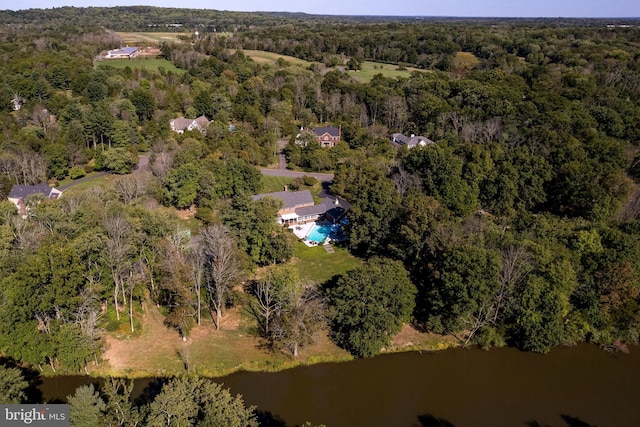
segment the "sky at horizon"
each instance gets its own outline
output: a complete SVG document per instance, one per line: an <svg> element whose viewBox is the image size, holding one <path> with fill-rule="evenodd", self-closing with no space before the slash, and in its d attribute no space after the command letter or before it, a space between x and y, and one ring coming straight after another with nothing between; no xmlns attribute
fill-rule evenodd
<svg viewBox="0 0 640 427"><path fill-rule="evenodd" d="M94 6L101 7L147 5L151 6L238 11L268 11L303 12L313 14L352 15L428 16L485 17L581 17L605 18L620 17L640 17L640 0L544 0L530 1L508 0L394 0L325 0L321 2L302 2L298 0L272 0L268 2L257 0L238 0L234 1L208 0L190 0L179 2L172 0L23 0L11 6L0 5L0 9L18 10L36 8L43 9L66 6L85 7Z"/></svg>

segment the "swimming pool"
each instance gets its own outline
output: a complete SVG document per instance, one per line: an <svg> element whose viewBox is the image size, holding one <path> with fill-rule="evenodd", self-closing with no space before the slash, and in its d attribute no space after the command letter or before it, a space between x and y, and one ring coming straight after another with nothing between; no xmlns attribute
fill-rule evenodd
<svg viewBox="0 0 640 427"><path fill-rule="evenodd" d="M306 237L307 240L319 243L323 243L326 239L328 237L332 236L332 232L334 234L338 231L340 226L336 225L319 225L315 224L310 230Z"/></svg>

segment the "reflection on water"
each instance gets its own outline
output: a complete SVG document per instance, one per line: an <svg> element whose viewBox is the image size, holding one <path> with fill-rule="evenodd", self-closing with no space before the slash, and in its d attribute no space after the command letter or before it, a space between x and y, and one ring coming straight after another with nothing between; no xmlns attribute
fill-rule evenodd
<svg viewBox="0 0 640 427"><path fill-rule="evenodd" d="M486 351L475 349L457 349L431 353L401 353L344 363L324 364L298 368L276 373L237 373L217 380L236 393L243 394L246 404L257 405L265 425L292 426L308 421L333 427L351 427L496 426L553 427L596 426L640 426L640 349L633 347L630 354L612 354L604 352L593 346L584 344L573 348L558 348L546 355L519 352L509 348ZM62 397L72 393L76 386L91 380L84 377L45 378L41 388L45 398ZM138 380L136 389L139 393L150 380Z"/></svg>

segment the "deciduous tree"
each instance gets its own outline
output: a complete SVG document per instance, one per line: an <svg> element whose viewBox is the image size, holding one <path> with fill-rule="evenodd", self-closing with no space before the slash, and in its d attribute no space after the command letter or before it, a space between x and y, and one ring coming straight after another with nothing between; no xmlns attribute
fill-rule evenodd
<svg viewBox="0 0 640 427"><path fill-rule="evenodd" d="M355 355L361 357L369 357L378 353L382 348L390 343L392 337L400 330L403 323L409 321L415 304L416 289L409 279L407 272L399 261L382 258L371 258L368 263L341 276L334 287L328 290L331 325L337 343Z"/></svg>

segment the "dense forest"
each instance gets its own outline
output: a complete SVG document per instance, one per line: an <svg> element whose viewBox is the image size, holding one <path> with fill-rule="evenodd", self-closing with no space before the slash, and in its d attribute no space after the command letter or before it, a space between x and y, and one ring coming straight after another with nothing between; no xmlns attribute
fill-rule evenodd
<svg viewBox="0 0 640 427"><path fill-rule="evenodd" d="M245 14L139 7L135 8L68 8L0 13L0 195L4 201L14 184L56 183L103 171L120 176L111 185L67 192L58 200L29 199L29 216L19 217L10 201L0 202L0 351L9 358L41 370L78 372L101 359L103 331L126 322L135 330L134 307L148 297L165 311L166 323L186 337L208 312L217 324L227 307L245 303L256 314L256 331L272 349L297 355L322 330L356 357L377 355L405 322L423 331L454 335L463 343L486 347L506 345L543 353L558 345L588 341L620 351L640 337L640 28L601 21L413 20L337 18L279 14ZM286 150L290 168L336 172L329 190L350 202L345 247L364 262L359 268L322 283L304 283L289 265L297 239L274 222L279 206L275 199L251 200L263 187L258 167L273 164L277 140L292 139ZM183 42L162 42L162 54L178 71L130 66L116 69L95 55L123 44L117 31L168 31L163 24L180 22ZM343 142L331 149L293 143L299 128L326 124L341 126ZM381 72L365 83L354 78L365 60L416 68L404 77L387 77ZM211 122L206 132L172 133L168 122L175 117L195 118L204 114ZM396 132L426 136L436 143L410 149L392 146L388 137ZM269 64L254 60L244 50L272 51L310 62L305 68L282 58ZM195 211L195 221L187 224L175 215L175 209ZM134 171L141 154L149 157L149 170ZM459 61L461 52L475 59L471 62Z"/></svg>

